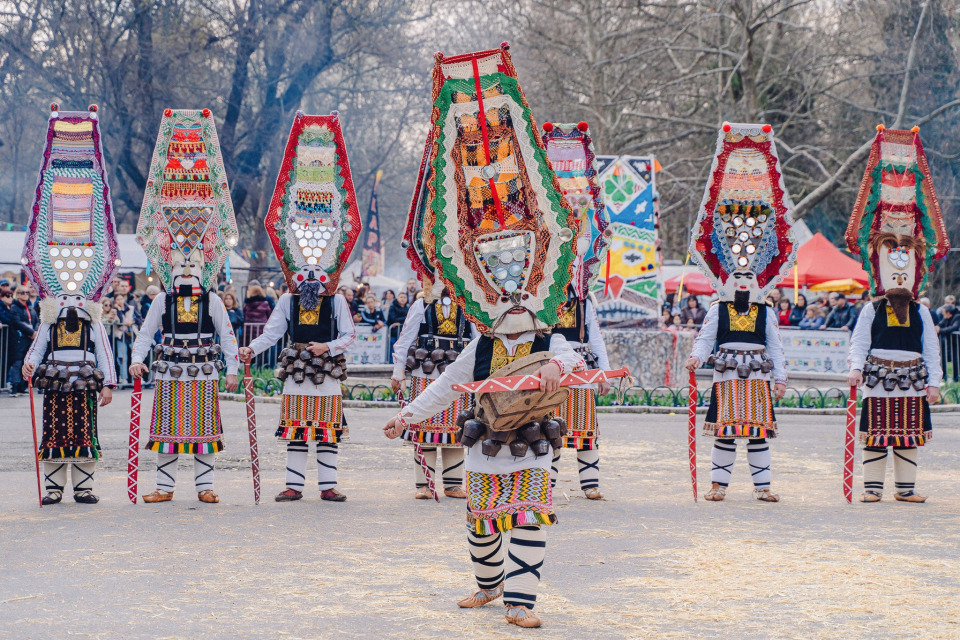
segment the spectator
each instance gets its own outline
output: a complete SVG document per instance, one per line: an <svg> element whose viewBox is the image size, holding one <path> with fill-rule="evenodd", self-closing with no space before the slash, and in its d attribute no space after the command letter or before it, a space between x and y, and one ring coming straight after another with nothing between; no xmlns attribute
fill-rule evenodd
<svg viewBox="0 0 960 640"><path fill-rule="evenodd" d="M29 291L29 298L30 304L32 308L35 312L39 313L39 300L38 289L32 282L28 282L26 285Z"/></svg>
<svg viewBox="0 0 960 640"><path fill-rule="evenodd" d="M406 284L406 291L408 300L412 302L413 300L417 299L417 293L420 289L417 282L416 278L409 278Z"/></svg>
<svg viewBox="0 0 960 640"><path fill-rule="evenodd" d="M805 318L807 310L807 302L805 297L802 293L797 296L797 301L790 313L789 320L789 326L799 326L802 320Z"/></svg>
<svg viewBox="0 0 960 640"><path fill-rule="evenodd" d="M956 306L956 297L953 295L948 295L944 297L944 304L936 310L942 320L943 310L945 306L950 305Z"/></svg>
<svg viewBox="0 0 960 640"><path fill-rule="evenodd" d="M9 292L12 297L13 293L11 287L10 281L7 279L0 279L0 298L4 294Z"/></svg>
<svg viewBox="0 0 960 640"><path fill-rule="evenodd" d="M681 324L690 326L702 324L706 316L706 310L700 304L697 296L692 295L687 298L687 305L681 309L679 316Z"/></svg>
<svg viewBox="0 0 960 640"><path fill-rule="evenodd" d="M11 321L10 319L11 309L13 303L14 295L13 291L9 287L4 291L0 289L0 325L9 325Z"/></svg>
<svg viewBox="0 0 960 640"><path fill-rule="evenodd" d="M247 287L247 297L244 303L243 312L244 321L241 345L246 346L263 332L263 328L271 313L272 307L269 299L265 296L264 291L259 283Z"/></svg>
<svg viewBox="0 0 960 640"><path fill-rule="evenodd" d="M113 278L104 295L105 298L113 298L117 290L118 290L121 279L118 275Z"/></svg>
<svg viewBox="0 0 960 640"><path fill-rule="evenodd" d="M378 306L376 297L372 294L365 297L365 306L361 308L354 320L359 323L373 326L374 332L385 326L385 320L382 311Z"/></svg>
<svg viewBox="0 0 960 640"><path fill-rule="evenodd" d="M242 336L244 321L244 315L242 309L239 308L235 294L231 292L225 292L222 296L223 302L228 314L230 322L234 332L235 336Z"/></svg>
<svg viewBox="0 0 960 640"><path fill-rule="evenodd" d="M818 305L811 305L805 308L805 314L803 319L798 324L799 328L810 330L817 330L823 327L825 320Z"/></svg>
<svg viewBox="0 0 960 640"><path fill-rule="evenodd" d="M381 300L381 308L385 314L389 314L389 310L393 303L396 297L393 291L388 288L384 293Z"/></svg>
<svg viewBox="0 0 960 640"><path fill-rule="evenodd" d="M21 371L24 358L36 334L37 329L40 323L39 315L30 301L30 288L26 285L22 285L17 288L16 298L12 304L10 315L11 337L9 358L11 362L8 378L11 383L13 396L26 393L28 386L27 381L23 379Z"/></svg>
<svg viewBox="0 0 960 640"><path fill-rule="evenodd" d="M270 303L271 311L275 308L276 303L279 299L279 295L274 287L269 284L264 291L264 294Z"/></svg>
<svg viewBox="0 0 960 640"><path fill-rule="evenodd" d="M345 287L341 287L341 292L347 302L352 314L355 315L359 312L359 305L354 295L354 291L348 287L344 286Z"/></svg>
<svg viewBox="0 0 960 640"><path fill-rule="evenodd" d="M960 314L957 313L957 307L949 304L942 307L942 312L943 318L937 325L935 329L939 335L944 336L951 334L960 330Z"/></svg>
<svg viewBox="0 0 960 640"><path fill-rule="evenodd" d="M673 318L672 309L669 303L663 306L662 311L662 321L665 328L669 328L673 326Z"/></svg>
<svg viewBox="0 0 960 640"><path fill-rule="evenodd" d="M845 296L841 293L831 293L830 296L835 296L832 310L827 317L825 324L825 328L834 329L841 329L849 331L853 331L856 324L857 317L855 308L847 303Z"/></svg>
<svg viewBox="0 0 960 640"><path fill-rule="evenodd" d="M387 320L387 324L391 326L398 324L401 325L405 322L410 306L407 293L402 290L393 301L388 311Z"/></svg>
<svg viewBox="0 0 960 640"><path fill-rule="evenodd" d="M935 325L939 324L942 319L942 317L937 310L931 308L931 303L929 297L922 297L919 299L919 303L924 306L930 311L931 317Z"/></svg>
<svg viewBox="0 0 960 640"><path fill-rule="evenodd" d="M778 309L780 301L782 298L782 292L777 288L773 288L768 295L768 301L770 302L774 309Z"/></svg>
<svg viewBox="0 0 960 640"><path fill-rule="evenodd" d="M779 326L789 326L791 311L791 304L788 298L781 297L778 304L777 315Z"/></svg>
<svg viewBox="0 0 960 640"><path fill-rule="evenodd" d="M155 285L149 285L140 301L140 314L141 318L145 318L153 301L161 291L159 287Z"/></svg>

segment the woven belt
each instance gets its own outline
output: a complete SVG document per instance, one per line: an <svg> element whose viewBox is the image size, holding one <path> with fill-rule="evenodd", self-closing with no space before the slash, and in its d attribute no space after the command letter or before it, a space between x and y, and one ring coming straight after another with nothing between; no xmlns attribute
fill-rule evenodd
<svg viewBox="0 0 960 640"><path fill-rule="evenodd" d="M718 349L718 353L725 355L751 355L755 356L759 355L763 355L764 351L764 347L759 347L755 350L737 350L722 348Z"/></svg>
<svg viewBox="0 0 960 640"><path fill-rule="evenodd" d="M907 368L923 364L923 358L916 358L912 360L902 361L881 359L871 355L867 359L868 362L890 368Z"/></svg>

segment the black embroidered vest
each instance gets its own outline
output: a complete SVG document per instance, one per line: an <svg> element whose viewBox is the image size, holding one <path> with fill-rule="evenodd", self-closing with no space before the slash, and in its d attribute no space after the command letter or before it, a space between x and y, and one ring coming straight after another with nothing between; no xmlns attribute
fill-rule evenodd
<svg viewBox="0 0 960 640"><path fill-rule="evenodd" d="M199 295L185 296L176 291L165 294L165 305L162 320L162 328L165 340L189 340L198 338L198 334L211 335L215 333L215 329L209 309L209 291L202 291ZM191 298L191 303L188 311L184 303L187 298Z"/></svg>
<svg viewBox="0 0 960 640"><path fill-rule="evenodd" d="M494 358L494 348L497 341L495 337L481 336L478 340L474 369L474 381L484 380L490 377ZM542 352L549 351L549 346L550 336L536 336L532 342L530 351L523 355ZM514 353L519 355L517 350L521 349L523 345L517 345L517 349Z"/></svg>
<svg viewBox="0 0 960 640"><path fill-rule="evenodd" d="M718 345L735 342L754 344L762 346L766 345L766 315L769 308L765 305L751 303L749 312L745 315L740 315L733 309L733 303L725 302L719 302L719 321L716 340Z"/></svg>
<svg viewBox="0 0 960 640"><path fill-rule="evenodd" d="M328 295L321 295L317 308L312 311L307 311L300 306L300 294L292 294L290 300L290 318L288 329L291 342L301 344L313 342L327 343L339 337L338 327L334 312L334 296Z"/></svg>
<svg viewBox="0 0 960 640"><path fill-rule="evenodd" d="M585 320L585 302L572 297L564 306L560 316L560 322L553 328L553 332L564 336L567 341L585 344L589 344L589 329Z"/></svg>
<svg viewBox="0 0 960 640"><path fill-rule="evenodd" d="M73 333L66 329L66 319L61 317L57 319L56 323L50 327L51 334L47 354L66 351L85 351L95 356L95 346L90 332L91 328L90 321L82 318L79 319L79 329Z"/></svg>
<svg viewBox="0 0 960 640"><path fill-rule="evenodd" d="M910 301L907 327L899 324L887 300L882 299L872 303L875 310L875 316L871 328L871 349L897 350L923 353L923 327L918 302Z"/></svg>

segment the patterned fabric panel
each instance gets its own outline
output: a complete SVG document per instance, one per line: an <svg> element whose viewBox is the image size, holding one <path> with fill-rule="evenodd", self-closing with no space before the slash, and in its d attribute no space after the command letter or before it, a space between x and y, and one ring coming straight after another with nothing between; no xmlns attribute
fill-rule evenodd
<svg viewBox="0 0 960 640"><path fill-rule="evenodd" d="M336 443L344 438L347 430L343 420L342 396L316 396L283 394L282 399L281 416L279 425L275 435L280 440L313 441Z"/></svg>
<svg viewBox="0 0 960 640"><path fill-rule="evenodd" d="M563 438L563 447L567 448L591 450L597 448L598 426L596 414L596 392L591 389L571 388L566 402L555 410L554 415L562 418L567 422L568 430L568 435Z"/></svg>
<svg viewBox="0 0 960 640"><path fill-rule="evenodd" d="M932 427L926 398L919 396L913 397L868 397L864 399L860 425L860 440L864 445L877 447L898 446L905 447L922 446L932 438Z"/></svg>
<svg viewBox="0 0 960 640"><path fill-rule="evenodd" d="M714 383L711 404L703 430L704 435L726 438L773 438L778 435L769 383L761 379L736 379Z"/></svg>
<svg viewBox="0 0 960 640"><path fill-rule="evenodd" d="M222 429L219 407L217 380L198 381L157 380L150 437L147 448L162 453L210 454L223 450Z"/></svg>
<svg viewBox="0 0 960 640"><path fill-rule="evenodd" d="M458 429L456 425L456 417L461 411L474 409L474 394L462 393L447 408L426 421L411 426L402 433L401 438L406 441L435 446L460 446L456 436ZM427 387L434 380L413 376L411 387L411 401L416 399Z"/></svg>
<svg viewBox="0 0 960 640"><path fill-rule="evenodd" d="M557 522L552 509L552 495L549 470L533 468L506 474L489 474L466 471L466 479L468 507L472 520L472 527L478 535L489 535L493 533L507 531L518 526L543 524L548 525Z"/></svg>
<svg viewBox="0 0 960 640"><path fill-rule="evenodd" d="M44 393L43 408L43 430L42 439L38 455L40 460L55 461L83 462L100 459L100 447L97 435L97 393L90 391L76 391L64 393L48 391Z"/></svg>
<svg viewBox="0 0 960 640"><path fill-rule="evenodd" d="M520 358L530 355L533 344L532 342L517 345L513 355L509 355L504 344L497 338L494 342L490 373L491 376L501 368L511 363Z"/></svg>

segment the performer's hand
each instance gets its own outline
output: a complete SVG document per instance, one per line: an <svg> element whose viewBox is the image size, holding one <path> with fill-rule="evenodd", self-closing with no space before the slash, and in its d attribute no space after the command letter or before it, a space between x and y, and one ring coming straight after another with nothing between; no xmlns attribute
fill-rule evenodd
<svg viewBox="0 0 960 640"><path fill-rule="evenodd" d="M855 387L861 386L862 382L862 374L860 370L853 370L848 373L847 378L847 382L848 386Z"/></svg>
<svg viewBox="0 0 960 640"><path fill-rule="evenodd" d="M699 358L695 357L691 357L685 362L684 366L687 370L691 372L695 372L699 368L700 364Z"/></svg>
<svg viewBox="0 0 960 640"><path fill-rule="evenodd" d="M112 400L112 392L111 388L107 387L103 387L100 393L100 397L99 406L102 407L106 406L110 404Z"/></svg>
<svg viewBox="0 0 960 640"><path fill-rule="evenodd" d="M786 390L786 385L782 383L775 383L774 388L774 400L778 401L784 397Z"/></svg>
<svg viewBox="0 0 960 640"><path fill-rule="evenodd" d="M603 382L598 383L598 395L606 395L611 391L611 387L610 383L606 381L601 381Z"/></svg>
<svg viewBox="0 0 960 640"><path fill-rule="evenodd" d="M321 356L326 353L330 351L328 344L315 342L310 342L307 348L314 356Z"/></svg>
<svg viewBox="0 0 960 640"><path fill-rule="evenodd" d="M226 384L225 384L227 391L232 392L236 391L239 385L238 380L238 376L234 374L227 374L226 377Z"/></svg>
<svg viewBox="0 0 960 640"><path fill-rule="evenodd" d="M540 378L540 389L548 393L555 393L560 387L560 366L553 362L549 362L540 368L537 372Z"/></svg>
<svg viewBox="0 0 960 640"><path fill-rule="evenodd" d="M940 399L939 388L935 387L928 386L926 389L926 397L929 404L935 404L939 403Z"/></svg>
<svg viewBox="0 0 960 640"><path fill-rule="evenodd" d="M148 367L141 363L135 363L129 366L129 374L135 378L140 378L147 373Z"/></svg>
<svg viewBox="0 0 960 640"><path fill-rule="evenodd" d="M248 347L241 347L239 350L239 355L241 362L245 364L249 364L254 356L254 352L252 348Z"/></svg>
<svg viewBox="0 0 960 640"><path fill-rule="evenodd" d="M400 391L404 381L391 378L390 382L392 390L395 394Z"/></svg>
<svg viewBox="0 0 960 640"><path fill-rule="evenodd" d="M402 426L398 424L398 419L395 417L389 420L383 430L385 436L389 439L395 439L401 435L402 431Z"/></svg>
<svg viewBox="0 0 960 640"><path fill-rule="evenodd" d="M31 363L25 363L22 368L23 377L27 378L32 377L35 370L35 366Z"/></svg>

